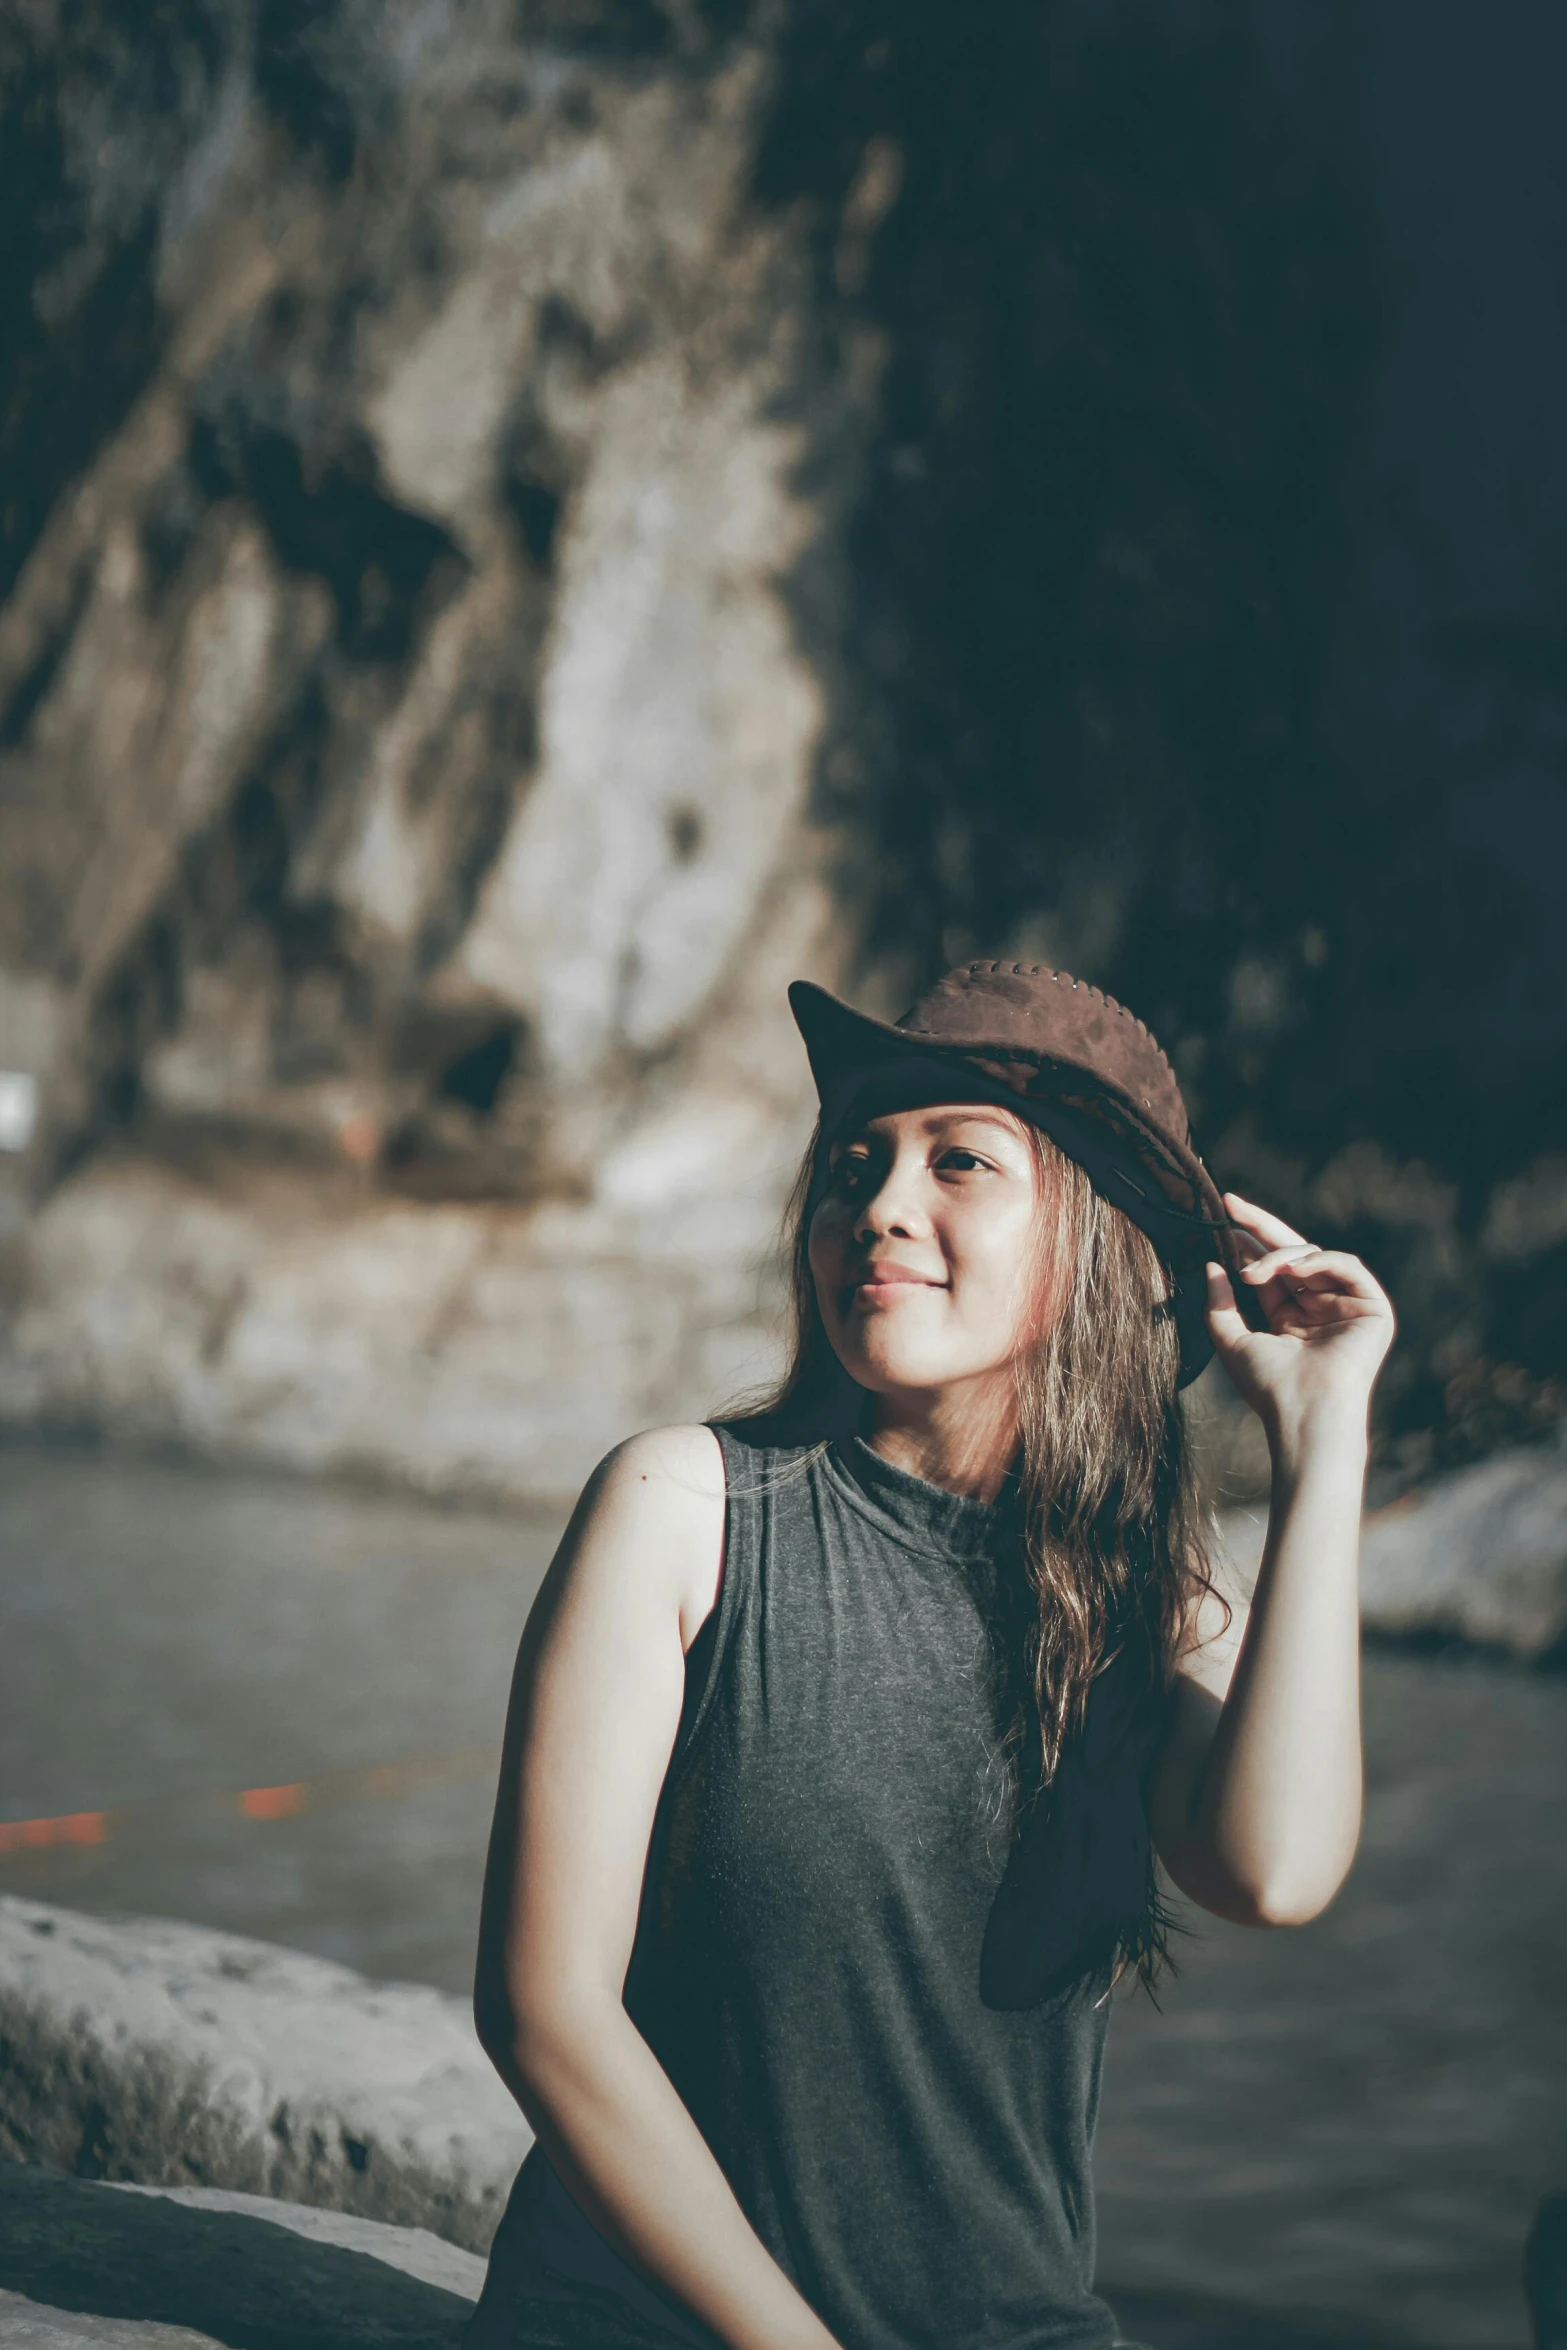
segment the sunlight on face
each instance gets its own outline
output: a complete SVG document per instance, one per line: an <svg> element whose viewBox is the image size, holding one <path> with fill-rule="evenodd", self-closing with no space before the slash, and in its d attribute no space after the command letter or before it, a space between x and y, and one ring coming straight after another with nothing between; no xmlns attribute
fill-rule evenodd
<svg viewBox="0 0 1567 2350"><path fill-rule="evenodd" d="M1041 1175L1033 1141L1023 1123L1000 1108L942 1105L887 1114L846 1132L832 1150L832 1183L812 1218L808 1240L809 1260L822 1320L835 1353L855 1383L879 1395L931 1392L996 1379L1037 1332Z"/></svg>

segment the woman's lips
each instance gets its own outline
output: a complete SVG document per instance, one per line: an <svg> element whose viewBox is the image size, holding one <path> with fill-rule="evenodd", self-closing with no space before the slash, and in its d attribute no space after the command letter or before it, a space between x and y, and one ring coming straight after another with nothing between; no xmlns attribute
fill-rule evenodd
<svg viewBox="0 0 1567 2350"><path fill-rule="evenodd" d="M857 1281L850 1284L848 1294L851 1301L872 1302L888 1302L894 1297L912 1287L946 1287L946 1282L894 1264L872 1266Z"/></svg>

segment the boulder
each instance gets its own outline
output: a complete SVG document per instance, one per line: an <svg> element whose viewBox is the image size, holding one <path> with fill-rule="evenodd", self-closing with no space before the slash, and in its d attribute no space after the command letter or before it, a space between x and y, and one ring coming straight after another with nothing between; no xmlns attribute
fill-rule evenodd
<svg viewBox="0 0 1567 2350"><path fill-rule="evenodd" d="M1567 1446L1517 1449L1439 1478L1368 1520L1363 1563L1363 1612L1368 1626L1392 1635L1454 1638L1506 1649L1533 1662L1546 1660L1567 1638Z"/></svg>
<svg viewBox="0 0 1567 2350"><path fill-rule="evenodd" d="M210 2191L136 2194L0 2162L0 2343L44 2350L87 2342L124 2350L166 2350L215 2342L247 2350L455 2350L483 2278L483 2262L416 2232L243 2195Z"/></svg>
<svg viewBox="0 0 1567 2350"><path fill-rule="evenodd" d="M90 1918L24 1899L0 1899L0 2156L83 2177L257 2194L418 2229L478 2253L486 2248L531 2133L476 2042L466 2003L426 1986L372 1983L342 1965L226 1934L162 1920Z"/></svg>
<svg viewBox="0 0 1567 2350"><path fill-rule="evenodd" d="M1437 1478L1366 1518L1362 1540L1361 1597L1363 1623L1376 1634L1405 1639L1461 1641L1506 1651L1534 1664L1554 1659L1567 1641L1567 1445L1521 1447ZM1261 1555L1267 1515L1261 1507L1228 1513L1221 1522L1224 1548L1240 1583L1248 1589Z"/></svg>
<svg viewBox="0 0 1567 2350"><path fill-rule="evenodd" d="M486 2265L484 2259L419 2227L400 2227L341 2211L219 2188L148 2186L124 2181L104 2181L99 2183L116 2194L154 2197L192 2211L230 2213L264 2221L312 2243L341 2247L375 2258L384 2265L428 2285L476 2302L482 2288Z"/></svg>
<svg viewBox="0 0 1567 2350"><path fill-rule="evenodd" d="M215 2350L212 2337L181 2327L58 2309L38 2303L29 2297L0 2290L0 2341L9 2350L151 2350Z"/></svg>

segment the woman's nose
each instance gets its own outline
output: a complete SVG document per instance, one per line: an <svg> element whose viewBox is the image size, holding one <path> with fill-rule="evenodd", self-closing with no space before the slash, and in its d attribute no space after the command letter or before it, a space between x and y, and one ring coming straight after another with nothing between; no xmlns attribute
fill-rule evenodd
<svg viewBox="0 0 1567 2350"><path fill-rule="evenodd" d="M883 1236L912 1237L929 1231L929 1220L918 1201L916 1184L908 1169L900 1169L896 1162L885 1172L880 1184L861 1201L854 1228L855 1241L864 1243Z"/></svg>

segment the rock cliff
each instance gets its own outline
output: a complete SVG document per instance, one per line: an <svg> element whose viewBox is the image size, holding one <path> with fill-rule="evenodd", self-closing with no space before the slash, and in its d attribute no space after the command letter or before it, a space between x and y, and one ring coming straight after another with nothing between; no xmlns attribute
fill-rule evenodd
<svg viewBox="0 0 1567 2350"><path fill-rule="evenodd" d="M1504 772L1539 792L1559 731L1549 620L1416 613L1409 641L1458 652L1411 655L1410 714L1375 702L1356 619L1383 554L1362 450L1382 328L1374 192L1350 126L1364 62L1344 24L1284 6L1280 55L1219 6L1167 18L1053 0L954 47L948 10L715 0L390 0L186 0L149 20L126 0L33 0L0 28L0 198L13 222L0 325L0 1419L504 1493L565 1491L631 1425L706 1410L771 1364L768 1247L810 1106L782 984L808 972L892 1007L944 961L979 950L1060 961L1127 997L1170 1045L1218 1172L1371 1257L1395 1287L1405 1337L1385 1390L1392 1481L1546 1428L1560 1415L1567 1216L1552 1092L1563 1043L1537 862L1493 842L1479 815Z"/></svg>
<svg viewBox="0 0 1567 2350"><path fill-rule="evenodd" d="M67 139L131 139L127 108L153 67L198 84L122 218L99 226L101 277L142 237L155 311L139 383L39 519L0 622L0 700L9 712L0 847L0 1059L37 1081L28 1217L11 1197L13 1294L0 1361L0 1408L12 1421L95 1425L323 1467L363 1464L429 1484L560 1489L632 1424L705 1404L763 1367L758 1278L806 1120L809 1082L782 1003L787 978L840 965L809 793L823 690L795 643L779 580L823 532L823 509L799 488L800 261L788 231L747 204L762 59L742 43L690 66L539 27L524 41L493 5L442 32L415 7L341 36L367 78L326 105L328 60L234 8L99 58L60 21L44 46Z"/></svg>

